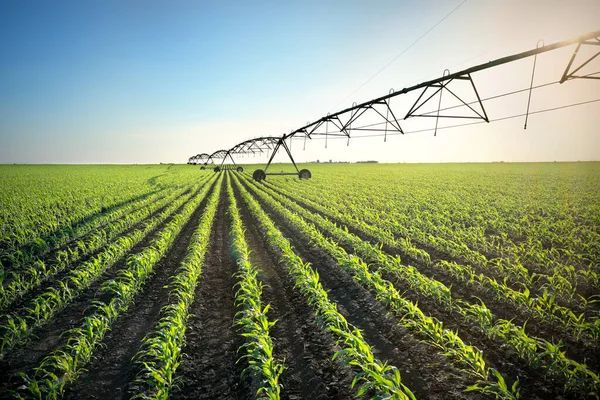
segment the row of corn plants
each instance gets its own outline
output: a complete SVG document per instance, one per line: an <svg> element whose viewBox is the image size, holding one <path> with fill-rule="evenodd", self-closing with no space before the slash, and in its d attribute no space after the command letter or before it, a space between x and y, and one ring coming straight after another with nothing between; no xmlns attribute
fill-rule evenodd
<svg viewBox="0 0 600 400"><path fill-rule="evenodd" d="M551 322L562 328L566 334L572 335L575 340L581 340L584 345L596 346L600 335L600 317L593 315L586 319L586 312L575 313L572 309L558 304L554 295L544 288L538 296L534 296L527 285L523 284L523 290L514 289L507 284L507 278L501 281L477 271L476 269L469 265L460 265L453 261L439 260L433 264L428 253L421 249L416 248L409 238L396 239L390 231L375 225L371 225L356 216L351 217L338 211L332 207L328 207L303 198L303 201L321 213L330 217L341 221L349 226L374 238L381 243L394 248L398 248L403 252L416 260L446 271L466 284L475 286L479 289L491 293L497 298L521 309L533 316L540 322ZM277 189L289 197L289 192ZM263 186L266 190L270 190L268 186ZM508 271L502 270L505 276ZM278 194L271 190L271 194Z"/></svg>
<svg viewBox="0 0 600 400"><path fill-rule="evenodd" d="M235 183L251 213L259 224L259 228L266 236L271 247L280 254L280 261L294 280L295 285L306 298L309 305L315 312L317 316L317 322L334 337L341 349L334 354L333 359L339 358L346 364L354 367L359 371L355 376L352 383L353 388L358 384L357 396L372 392L375 398L415 399L414 395L407 386L402 383L400 374L397 368L386 364L375 357L371 346L365 341L359 329L353 327L337 309L336 305L329 300L327 292L323 288L320 282L318 273L295 254L289 241L284 237L261 207L241 185L234 174Z"/></svg>
<svg viewBox="0 0 600 400"><path fill-rule="evenodd" d="M402 265L399 257L392 257L382 252L380 248L368 243L340 228L322 216L310 213L292 201L273 192L273 197L286 207L281 207L259 189L255 191L265 200L273 204L285 217L294 221L297 226L314 241L342 263L349 258L346 252L339 248L333 240L325 238L312 224L307 223L299 216L287 211L290 209L313 221L322 229L330 234L334 240L350 247L361 257L380 266L377 274L389 274L405 282L419 295L431 298L437 305L458 313L477 326L491 338L501 338L530 365L547 369L550 375L565 378L565 390L586 395L597 392L600 387L599 376L584 365L568 358L560 345L527 335L523 327L515 325L511 321L495 318L490 309L480 300L481 304L473 304L460 299L453 299L451 290L442 283L421 274L413 267Z"/></svg>
<svg viewBox="0 0 600 400"><path fill-rule="evenodd" d="M133 198L124 204L107 208L103 214L90 216L88 220L84 220L72 226L65 227L51 237L38 237L33 240L33 244L23 246L12 253L7 254L2 257L5 264L5 272L15 271L19 271L41 260L49 252L73 241L78 241L82 238L95 230L115 221L165 196L166 191L154 191Z"/></svg>
<svg viewBox="0 0 600 400"><path fill-rule="evenodd" d="M552 172L545 170L543 174L519 168L517 180L512 173L508 175L487 166L466 178L464 167L459 167L458 176L447 173L442 176L428 176L426 181L418 179L401 183L400 187L413 189L408 192L393 190L392 186L386 185L392 174L367 188L378 194L373 203L377 208L391 215L397 211L406 214L414 205L419 204L421 222L428 224L431 231L475 249L498 256L505 256L546 273L549 264L573 265L578 269L585 269L590 263L598 265L598 242L600 236L593 228L598 205L595 201L594 172L580 171L564 174L564 165ZM483 176L500 172L492 179L479 179ZM390 194L403 201L388 202ZM430 196L432 188L436 188L434 196ZM538 184L545 180L545 185Z"/></svg>
<svg viewBox="0 0 600 400"><path fill-rule="evenodd" d="M399 213L387 203L399 204L395 202L391 202L379 193L373 193L373 196L352 196L352 200L346 199L341 191L333 193L329 191L324 194L319 190L319 195L299 188L302 193L322 204L328 203L341 204L348 208L349 213L376 224L384 226L392 232L403 237L410 237L426 245L449 253L455 257L460 257L470 263L479 266L485 270L488 266L498 270L499 277L508 275L510 279L522 279L529 285L534 281L540 281L538 285L556 294L565 301L569 302L585 300L576 295L576 288L577 276L569 280L565 278L576 274L573 268L556 260L552 261L546 258L535 261L544 268L538 268L538 273L531 273L517 260L511 260L506 257L497 257L489 260L479 252L471 250L465 243L470 243L469 238L478 234L482 234L482 229L475 226L468 230L469 236L461 237L460 231L444 213L436 213L429 210L419 213L414 213L414 209L422 208L422 202L410 209L411 213ZM594 280L592 271L587 268L578 269L578 277L593 284ZM440 196L448 196L445 192ZM350 201L356 204L349 205ZM564 273L571 271L571 274Z"/></svg>
<svg viewBox="0 0 600 400"><path fill-rule="evenodd" d="M141 252L128 258L127 268L121 271L115 278L103 283L100 290L101 294L112 296L108 302L95 301L90 315L85 317L80 327L72 329L66 332L65 344L44 358L38 366L34 368L32 374L20 373L24 383L14 393L15 397L55 399L63 397L65 385L77 379L84 370L85 365L90 361L94 351L118 317L126 311L152 275L154 266L169 249L180 231L207 194L209 187L207 187L186 203L180 213L174 216L156 236L150 245Z"/></svg>
<svg viewBox="0 0 600 400"><path fill-rule="evenodd" d="M143 339L139 350L133 358L138 369L132 386L134 390L133 399L167 399L171 390L176 383L176 371L180 364L182 348L184 346L187 322L190 315L189 309L194 300L197 281L201 275L210 240L210 235L219 200L222 182L221 177L208 200L198 226L193 235L184 260L170 280L169 287L169 303L161 309L159 321L151 332Z"/></svg>
<svg viewBox="0 0 600 400"><path fill-rule="evenodd" d="M521 274L522 270L512 270L512 274L508 270L515 266L498 271L506 278L501 281L478 271L470 265L462 265L444 260L437 260L435 266L448 271L468 284L477 286L483 290L491 292L500 300L510 302L515 306L523 309L542 322L550 321L564 329L565 334L573 335L575 340L583 339L585 345L597 343L600 332L600 319L595 314L586 319L586 312L575 313L571 308L559 305L555 296L545 288L535 297L529 288L530 284L520 283L522 290L516 289L508 285L506 275ZM301 200L323 214L340 221L349 226L374 238L381 243L401 250L415 260L432 265L431 258L427 252L416 248L408 237L401 239L396 239L390 231L375 225L370 225L355 216L351 217L331 207L327 207L306 199ZM280 192L290 196L288 192L277 188Z"/></svg>
<svg viewBox="0 0 600 400"><path fill-rule="evenodd" d="M257 279L258 271L250 262L249 256L250 252L244 236L244 229L228 173L228 181L227 188L229 203L229 213L231 220L230 236L233 253L238 265L238 271L235 275L237 280L236 305L242 309L236 313L235 323L240 326L242 333L246 340L237 352L245 353L239 358L248 361L248 366L244 371L251 371L258 382L256 395L256 399L268 399L275 400L280 398L281 385L279 383L279 378L284 369L283 363L273 357L273 341L269 334L270 329L277 321L270 321L267 315L271 304L263 305L261 300L263 283Z"/></svg>
<svg viewBox="0 0 600 400"><path fill-rule="evenodd" d="M26 343L30 338L35 328L40 327L51 321L54 315L61 310L81 293L96 281L103 273L131 250L138 243L191 197L193 192L199 190L197 186L190 194L176 198L161 214L145 222L143 226L117 239L96 256L73 269L63 278L32 299L19 309L11 312L0 319L0 358L5 356L7 352ZM205 183L205 192L210 184Z"/></svg>
<svg viewBox="0 0 600 400"><path fill-rule="evenodd" d="M487 366L481 351L475 347L464 343L458 333L444 328L443 323L434 317L425 315L415 303L403 297L394 287L392 283L384 279L379 272L372 273L365 262L356 255L350 255L332 240L325 237L311 224L307 222L301 217L259 190L254 190L257 195L278 213L292 224L320 248L324 250L331 256L360 283L375 294L377 299L385 304L400 319L401 323L420 337L426 342L440 349L442 353L463 370L475 378L477 382L465 390L476 390L486 393L495 394L497 398L508 399L518 398L518 379L509 389L504 378L500 372ZM440 292L437 287L436 293Z"/></svg>
<svg viewBox="0 0 600 400"><path fill-rule="evenodd" d="M406 215L401 218L397 216L392 206L383 207L377 199L368 204L366 199L371 197L368 188L361 197L355 196L351 199L339 199L339 193L326 193L324 197L320 199L315 197L308 188L299 188L303 195L324 205L333 201L341 201L342 208L348 210L346 214L355 218L368 221L373 224L382 225L395 234L407 238L411 237L424 245L436 248L436 250L445 251L456 257L461 257L468 262L484 265L489 261L484 255L472 250L463 243L457 243L453 239L445 240L428 232L428 229L435 229L434 224L429 220L431 212L428 208L422 212L411 215L410 221L406 221ZM429 239L442 239L434 243L430 243ZM440 244L445 245L440 248Z"/></svg>
<svg viewBox="0 0 600 400"><path fill-rule="evenodd" d="M14 261L18 265L22 256L28 257L25 253L32 253L38 256L49 250L59 247L106 222L105 215L117 212L123 207L129 207L130 203L142 200L163 189L176 190L188 186L193 174L182 174L182 170L170 169L166 166L93 166L3 166L1 176L3 190L0 194L0 267L5 267L7 272L12 268Z"/></svg>
<svg viewBox="0 0 600 400"><path fill-rule="evenodd" d="M45 261L38 259L31 263L29 267L19 272L10 272L10 279L0 286L0 310L4 310L16 300L25 295L31 290L50 278L63 271L84 257L98 250L127 230L171 202L183 193L178 191L168 196L152 196L149 203L141 206L135 211L131 211L122 218L94 231L87 237L75 242L64 250L58 251L54 259Z"/></svg>

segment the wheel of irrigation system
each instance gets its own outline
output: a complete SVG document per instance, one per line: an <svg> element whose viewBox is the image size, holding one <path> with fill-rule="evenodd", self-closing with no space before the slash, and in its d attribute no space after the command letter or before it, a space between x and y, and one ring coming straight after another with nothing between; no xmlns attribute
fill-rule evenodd
<svg viewBox="0 0 600 400"><path fill-rule="evenodd" d="M201 166L200 168L201 170L205 170L207 168L205 166Z"/></svg>
<svg viewBox="0 0 600 400"><path fill-rule="evenodd" d="M238 171L236 172L241 172L239 173L243 172L243 168L244 167L238 166L236 170Z"/></svg>
<svg viewBox="0 0 600 400"><path fill-rule="evenodd" d="M220 167L219 166L215 166L217 167L214 167L214 172L219 172L220 171Z"/></svg>
<svg viewBox="0 0 600 400"><path fill-rule="evenodd" d="M266 177L266 173L262 170L258 169L253 172L253 179L257 181L260 181L265 179Z"/></svg>
<svg viewBox="0 0 600 400"><path fill-rule="evenodd" d="M299 171L298 175L299 179L310 179L312 176L311 172L307 169L303 169Z"/></svg>

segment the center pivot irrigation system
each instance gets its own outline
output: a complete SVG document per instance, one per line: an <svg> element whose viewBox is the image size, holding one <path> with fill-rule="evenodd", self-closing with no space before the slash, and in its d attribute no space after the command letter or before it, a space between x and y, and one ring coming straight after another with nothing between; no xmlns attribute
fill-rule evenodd
<svg viewBox="0 0 600 400"><path fill-rule="evenodd" d="M188 164L204 164L200 167L204 170L209 163L216 164L214 160L220 160L221 164L214 167L216 172L226 169L236 170L241 173L244 169L235 163L233 155L261 155L266 153L269 158L264 170L259 169L254 171L253 178L258 181L265 179L267 175L296 175L301 179L311 178L311 172L307 169L299 169L292 155L291 148L291 139L299 137L304 139L304 148L307 140L317 136L324 137L326 147L328 137L345 137L349 141L353 132L374 132L387 138L388 134L405 134L396 114L391 107L392 98L422 89L419 96L402 118L426 117L435 118L434 136L437 132L439 119L446 118L472 119L487 123L491 121L483 105L483 101L528 90L531 97L537 55L571 45L577 45L558 83L562 83L575 79L600 79L600 71L583 74L582 69L600 55L600 30L567 40L539 47L532 50L501 58L471 67L456 73L450 73L447 69L441 77L414 85L396 92L392 89L388 94L360 104L355 103L350 107L335 113L327 115L315 121L281 136L270 136L250 139L240 143L228 150L219 150L211 154L202 153L189 158ZM492 97L482 100L473 81L471 74L526 58L534 56L531 84L529 88ZM285 150L297 172L267 172L274 157L281 148ZM476 100L468 102L456 93L455 88L462 81ZM451 96L458 105L441 109L441 101L443 92ZM423 108L428 102L438 100L437 110L424 112ZM467 107L466 113L442 113L440 112ZM591 56L582 57L580 53L581 47L592 50ZM370 123L358 126L357 122L368 118ZM526 121L529 114L529 101L527 106ZM231 164L224 164L227 159L231 159ZM290 138L290 145L285 142Z"/></svg>

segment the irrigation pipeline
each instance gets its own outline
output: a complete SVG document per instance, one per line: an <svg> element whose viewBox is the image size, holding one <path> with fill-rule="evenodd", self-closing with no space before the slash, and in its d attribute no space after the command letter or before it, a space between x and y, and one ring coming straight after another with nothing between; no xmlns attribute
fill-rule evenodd
<svg viewBox="0 0 600 400"><path fill-rule="evenodd" d="M232 155L245 154L266 154L270 157L264 171L259 170L263 179L268 168L276 153L283 147L300 177L301 173L294 160L291 151L292 139L303 139L305 144L307 139L351 139L433 131L458 127L499 121L568 108L598 102L598 99L569 104L551 108L490 119L484 106L484 102L512 95L577 79L600 79L599 72L587 73L582 75L580 71L600 54L600 29L568 40L538 47L531 50L501 58L481 64L453 73L446 71L441 77L416 84L396 92L392 90L386 95L367 101L325 116L315 121L281 136L269 136L247 140L227 150L220 150L208 156L204 154L191 157L188 162L203 160L205 165L220 159L222 168L227 158L235 165ZM512 62L565 47L571 45L577 45L560 79L555 81L495 95L483 98L479 95L471 74ZM403 130L400 121L416 117L450 118L478 120L473 122L438 127L426 129L407 131ZM406 114L402 117L397 118L398 110L392 110L391 101L394 97L409 93L421 89L420 95ZM452 82L466 82L478 100L466 102L449 87ZM458 105L441 108L441 99L444 91L459 101ZM448 115L439 113L466 106L470 115ZM357 127L356 122L365 115L377 119L381 122L365 124ZM436 110L424 112L419 110L430 101L436 101ZM582 46L593 49L594 55L586 58L579 51ZM369 131L374 133L359 135L350 135L358 131Z"/></svg>
<svg viewBox="0 0 600 400"><path fill-rule="evenodd" d="M539 114L579 106L600 102L600 98L597 99L575 103L568 104L560 106L529 112L529 115ZM437 130L449 129L486 123L486 121L478 121L476 122L472 122L438 127ZM402 133L387 133L387 136L396 135L415 133L430 132L434 131L434 128L425 128L425 129L406 131ZM521 113L489 120L489 122L495 122L517 118L525 116L527 113ZM367 135L358 135L352 136L352 139L383 137L385 134L371 134ZM328 140L346 139L342 137L332 137ZM325 138L313 138L313 140L325 140ZM370 124L369 126L380 125L385 123ZM356 128L352 130L360 130L360 127ZM302 138L298 138L299 141Z"/></svg>
<svg viewBox="0 0 600 400"><path fill-rule="evenodd" d="M371 107L376 104L381 104L394 97L417 90L431 87L451 81L455 79L466 79L465 77L475 72L481 71L526 58L578 43L578 47L571 61L573 60L581 44L587 44L596 45L600 44L600 30L578 36L578 37L544 46L531 50L498 59L474 66L458 72L450 74L428 81L420 83L393 93L388 94L366 102L358 104L335 113L326 116L314 122L297 129L284 136L289 137L299 133L306 134L310 137L309 129L320 123L330 121L344 114L349 113ZM567 80L568 72L568 67L560 81L561 83ZM594 41L588 42L591 38Z"/></svg>

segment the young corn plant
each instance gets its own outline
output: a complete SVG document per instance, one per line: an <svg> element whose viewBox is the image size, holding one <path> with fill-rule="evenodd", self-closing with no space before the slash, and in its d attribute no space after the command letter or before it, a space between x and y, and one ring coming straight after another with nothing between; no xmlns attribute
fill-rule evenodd
<svg viewBox="0 0 600 400"><path fill-rule="evenodd" d="M243 373L250 372L257 375L259 383L257 391L257 398L279 399L281 387L279 383L279 378L284 369L283 362L273 359L273 343L269 333L270 329L277 321L269 321L267 315L270 305L262 306L261 298L263 285L257 278L258 270L250 263L249 252L244 235L244 230L237 204L228 174L227 189L229 204L229 213L231 221L230 233L232 250L239 269L235 275L237 280L236 304L243 309L236 313L235 322L241 329L246 341L237 351L246 353L237 361L246 360L249 364Z"/></svg>
<svg viewBox="0 0 600 400"><path fill-rule="evenodd" d="M283 236L260 206L238 181L237 177L233 175L235 183L251 213L259 223L261 229L269 239L269 244L281 254L281 261L295 281L295 285L306 298L308 303L315 311L318 323L335 336L337 343L343 348L333 357L342 359L344 363L352 366L358 370L353 381L353 387L360 383L358 390L361 394L369 392L375 398L390 398L406 400L410 400L415 398L411 390L402 383L399 371L394 367L386 365L374 357L371 347L365 342L359 331L352 327L339 312L334 304L329 301L327 293L321 286L317 272L299 258L293 251L290 243Z"/></svg>
<svg viewBox="0 0 600 400"><path fill-rule="evenodd" d="M171 289L169 295L170 303L164 306L161 310L159 321L150 334L144 338L138 351L134 357L134 361L137 367L136 379L131 386L132 399L157 399L166 400L172 388L177 385L176 371L180 364L181 358L181 350L185 343L185 335L190 306L194 300L197 281L201 275L206 253L208 249L210 234L217 208L222 182L221 177L209 198L197 229L193 234L184 260L170 280L169 288Z"/></svg>
<svg viewBox="0 0 600 400"><path fill-rule="evenodd" d="M127 269L123 271L114 279L104 283L100 291L112 296L107 303L95 302L94 311L84 319L82 326L67 332L66 344L44 358L38 367L33 369L33 376L22 379L26 381L36 380L38 386L46 398L55 398L61 395L65 386L79 376L90 359L94 350L99 344L116 319L128 309L137 294L152 274L154 265L166 252L171 246L176 236L210 189L207 187L187 202L179 214L175 215L147 248L140 253L130 258L127 263ZM22 390L28 390L26 385Z"/></svg>
<svg viewBox="0 0 600 400"><path fill-rule="evenodd" d="M62 309L80 293L87 288L105 271L127 253L130 249L170 215L185 202L190 196L182 196L164 210L160 215L147 221L142 228L132 231L126 236L118 238L115 242L110 244L94 258L83 263L74 269L54 286L50 286L46 291L34 298L26 305L14 312L12 316L7 316L6 320L0 320L0 359L8 351L27 342L33 330L46 324L56 313Z"/></svg>

